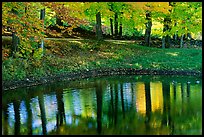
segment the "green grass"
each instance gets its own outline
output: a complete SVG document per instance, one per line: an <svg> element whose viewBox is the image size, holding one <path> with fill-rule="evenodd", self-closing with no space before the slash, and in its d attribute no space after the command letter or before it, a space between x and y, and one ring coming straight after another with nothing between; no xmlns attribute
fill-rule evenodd
<svg viewBox="0 0 204 137"><path fill-rule="evenodd" d="M182 70L187 70L192 71L201 72L202 68L202 49L188 48L177 49L177 48L162 49L137 45L133 43L127 42L106 42L108 41L99 42L92 40L70 41L54 41L46 40L45 43L46 43L45 47L46 49L44 57L40 60L34 60L16 59L10 58L3 61L3 69L2 74L3 80L18 80L23 79L27 77L34 77L36 78L49 75L53 75L62 73L67 72L71 72L83 70L99 69L104 68L129 68L163 70L173 70L177 71Z"/></svg>

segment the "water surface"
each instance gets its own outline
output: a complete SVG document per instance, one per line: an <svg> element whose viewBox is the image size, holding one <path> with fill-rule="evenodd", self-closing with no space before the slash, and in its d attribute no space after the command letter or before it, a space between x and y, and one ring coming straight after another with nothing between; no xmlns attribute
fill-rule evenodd
<svg viewBox="0 0 204 137"><path fill-rule="evenodd" d="M52 134L56 135L67 134L128 134L138 134L145 135L152 134L202 134L202 79L200 78L187 76L183 77L179 76L144 76L137 75L133 76L120 76L96 78L86 79L69 82L58 82L47 85L42 85L34 87L25 88L21 88L14 90L6 91L2 96L2 135L12 134L10 135L18 134L33 135ZM195 83L197 79L200 83Z"/></svg>

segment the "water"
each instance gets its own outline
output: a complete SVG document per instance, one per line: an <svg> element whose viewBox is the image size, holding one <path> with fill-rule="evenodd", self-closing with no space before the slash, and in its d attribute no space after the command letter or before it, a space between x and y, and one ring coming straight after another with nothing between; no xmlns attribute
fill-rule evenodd
<svg viewBox="0 0 204 137"><path fill-rule="evenodd" d="M162 134L174 134L202 134L202 79L200 78L187 76L183 77L169 76L120 76L96 78L86 79L69 82L60 82L28 88L20 88L15 90L7 91L2 96L2 135L11 134L31 134L35 135L50 134L58 135L65 134L124 134L128 135L137 134L145 135ZM200 83L196 83L196 79L200 81ZM188 80L190 83L186 84Z"/></svg>

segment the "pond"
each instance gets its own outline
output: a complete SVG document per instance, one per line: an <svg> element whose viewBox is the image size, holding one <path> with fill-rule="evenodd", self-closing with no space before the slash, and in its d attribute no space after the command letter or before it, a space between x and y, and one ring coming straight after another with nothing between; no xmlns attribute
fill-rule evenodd
<svg viewBox="0 0 204 137"><path fill-rule="evenodd" d="M120 135L124 134L129 135L154 135L161 134L166 135L187 134L202 134L202 78L193 76L162 76L138 75L124 76L116 76L84 79L72 81L66 81L32 87L20 88L14 90L6 91L2 94L2 134L5 135L9 134L34 135L41 135L46 134L51 135L86 134L111 134Z"/></svg>

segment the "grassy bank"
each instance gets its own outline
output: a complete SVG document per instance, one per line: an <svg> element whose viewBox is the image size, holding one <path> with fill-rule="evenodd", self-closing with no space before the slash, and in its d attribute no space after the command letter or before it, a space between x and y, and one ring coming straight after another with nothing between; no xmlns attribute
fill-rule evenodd
<svg viewBox="0 0 204 137"><path fill-rule="evenodd" d="M91 40L69 41L46 40L45 51L43 58L38 60L34 59L26 60L28 59L10 58L3 60L2 67L2 75L3 81L19 80L32 77L37 78L45 76L49 76L57 74L61 74L67 72L76 72L82 70L87 70L109 68L126 68L147 69L162 70L185 71L189 71L202 72L202 49L188 48L176 49L178 48L164 49L140 46L133 43L121 41L119 42L110 41L112 42L105 41L103 42L99 42Z"/></svg>

